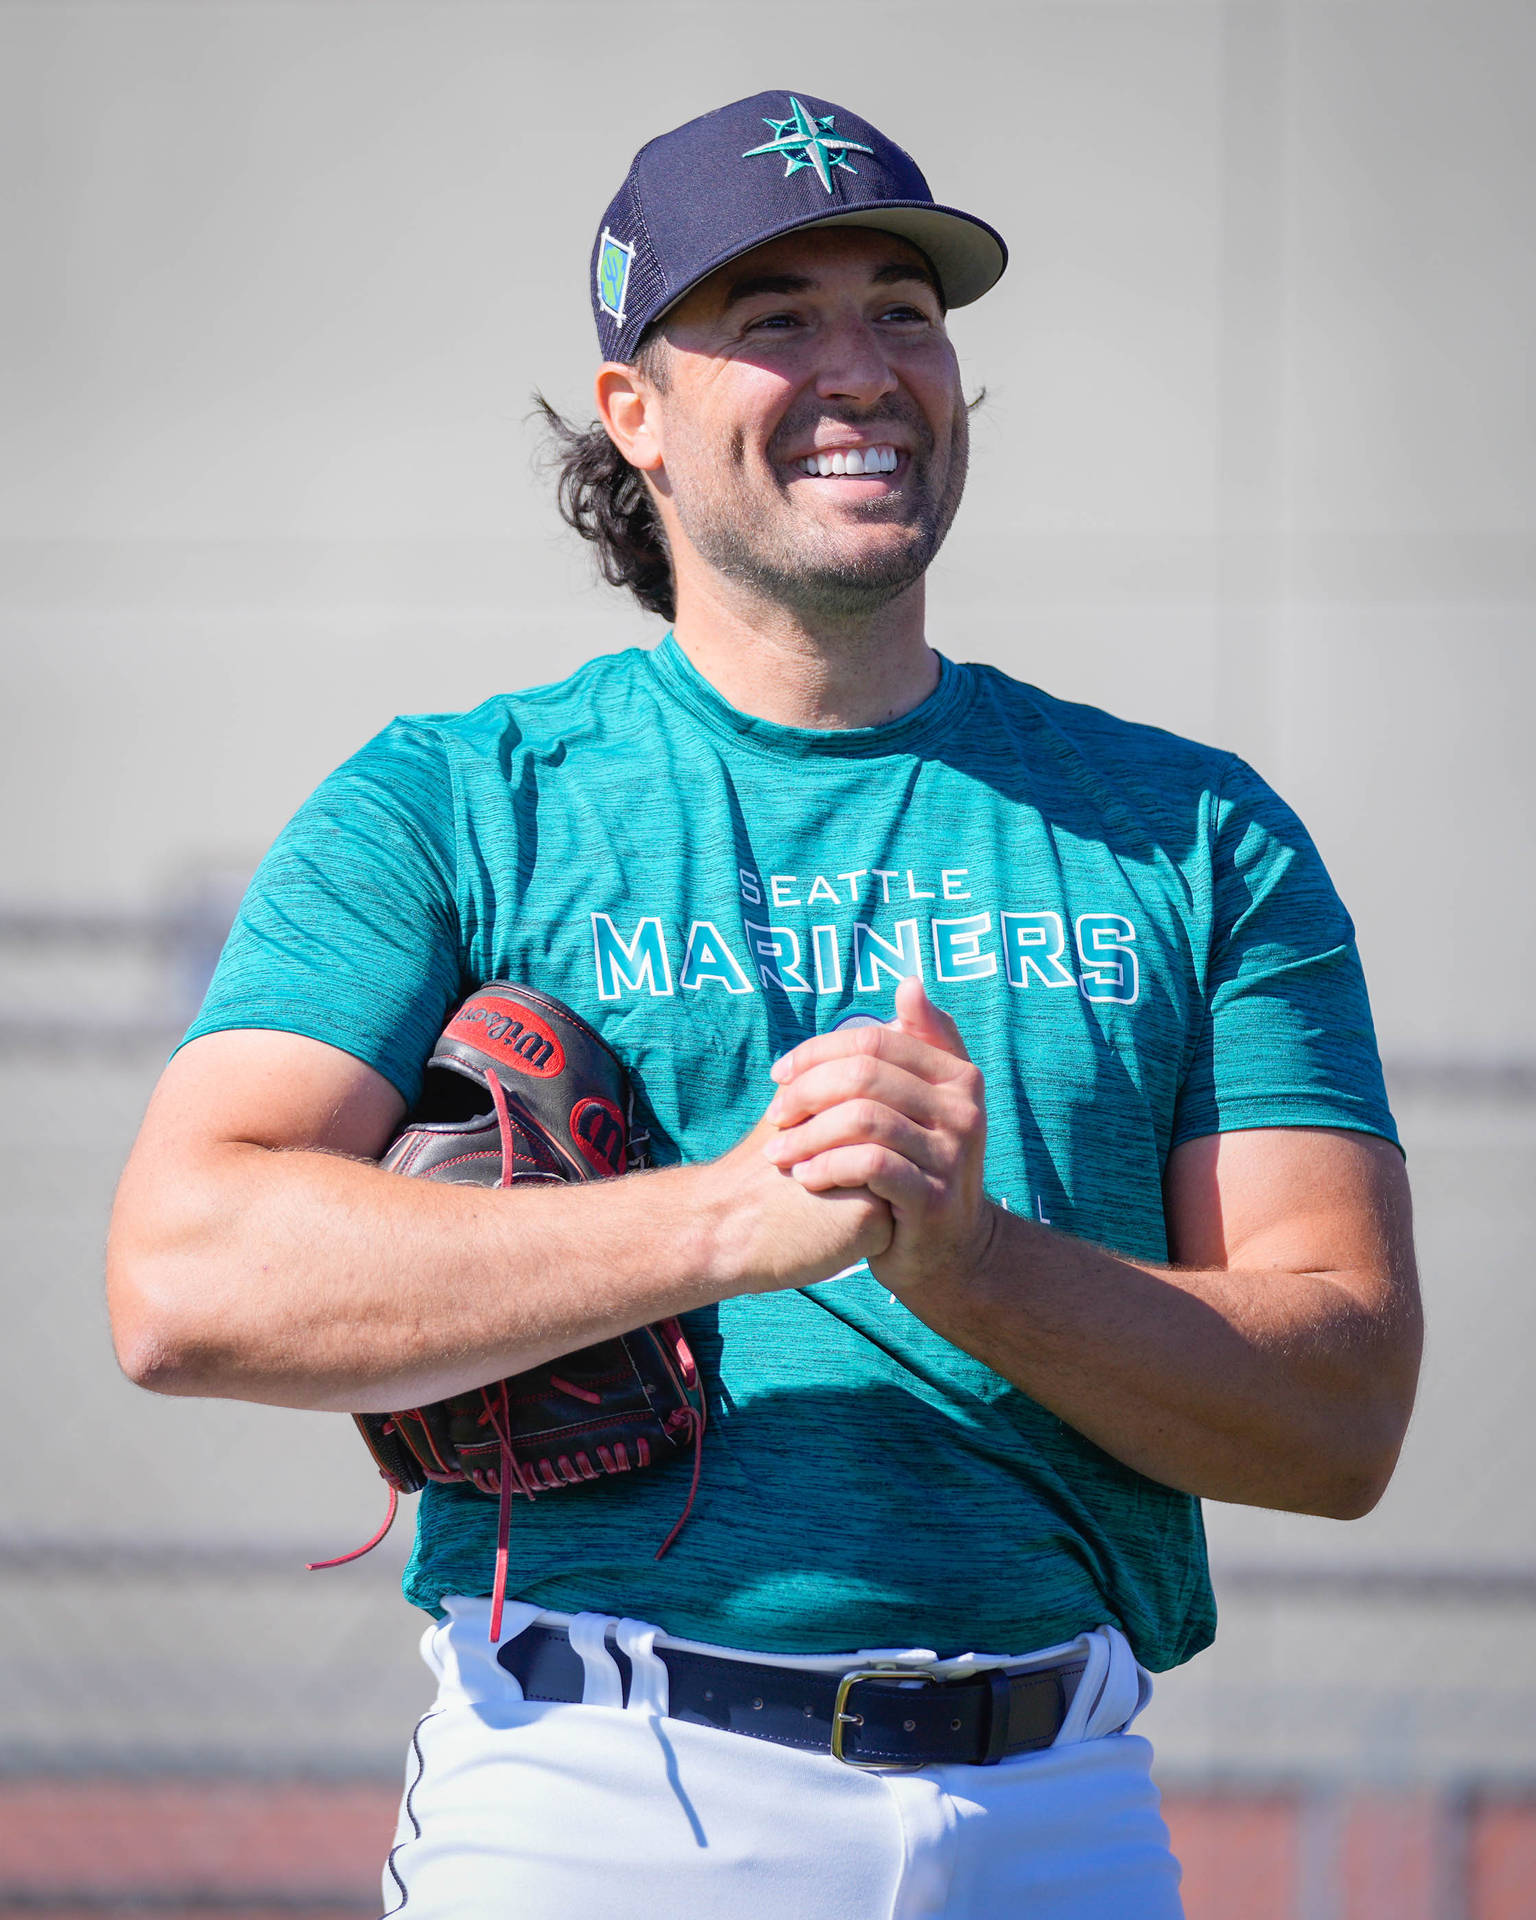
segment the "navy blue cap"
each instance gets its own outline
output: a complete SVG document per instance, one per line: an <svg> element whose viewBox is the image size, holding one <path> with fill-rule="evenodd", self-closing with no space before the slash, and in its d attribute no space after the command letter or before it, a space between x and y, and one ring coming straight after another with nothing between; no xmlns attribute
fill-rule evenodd
<svg viewBox="0 0 1536 1920"><path fill-rule="evenodd" d="M764 92L706 114L650 141L637 153L624 182L605 214L592 254L592 301L603 357L627 362L646 328L714 269L772 239L810 225L849 225L889 230L916 245L932 263L947 307L965 306L993 286L1006 267L1007 250L1000 236L979 218L935 203L924 176L910 155L858 115L805 93Z"/></svg>

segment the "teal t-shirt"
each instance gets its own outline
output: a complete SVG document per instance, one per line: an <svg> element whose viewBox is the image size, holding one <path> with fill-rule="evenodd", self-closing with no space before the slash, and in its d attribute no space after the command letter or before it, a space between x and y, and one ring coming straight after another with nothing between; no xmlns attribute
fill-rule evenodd
<svg viewBox="0 0 1536 1920"><path fill-rule="evenodd" d="M237 1027L280 1028L347 1049L415 1099L425 1059L457 998L495 976L537 983L593 1020L631 1069L659 1162L702 1161L731 1146L762 1114L775 1056L857 1012L889 1017L896 980L915 971L954 1018L987 1080L989 1192L1013 1210L1140 1259L1167 1258L1160 1178L1174 1145L1215 1131L1289 1125L1357 1129L1393 1137L1351 924L1303 827L1256 775L1235 757L1053 698L985 666L944 663L931 698L889 725L833 732L770 725L726 705L671 641L594 661L560 684L495 699L464 715L400 718L322 784L277 841L252 884L191 1037ZM1208 1644L1215 1623L1198 1501L1130 1470L908 1312L862 1267L824 1284L724 1300L685 1322L711 1388L702 1480L692 1518L665 1559L653 1559L687 1493L685 1463L563 1491L514 1512L509 1592L552 1608L630 1614L696 1640L790 1652L915 1645L946 1651L1031 1649L1113 1621L1151 1669L1173 1666ZM445 1594L490 1592L496 1507L469 1489L432 1487L422 1496L406 1594L430 1611Z"/></svg>

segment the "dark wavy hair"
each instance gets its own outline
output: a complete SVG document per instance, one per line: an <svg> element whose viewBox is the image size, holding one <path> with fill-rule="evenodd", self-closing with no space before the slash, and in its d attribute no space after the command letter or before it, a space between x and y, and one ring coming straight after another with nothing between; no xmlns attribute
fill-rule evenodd
<svg viewBox="0 0 1536 1920"><path fill-rule="evenodd" d="M563 521L594 547L600 572L609 584L628 589L644 609L670 621L675 617L673 570L664 535L643 476L625 460L597 420L582 428L567 420L537 391L533 403L547 433L545 464L556 475L558 508ZM666 344L658 335L643 336L632 363L657 389L667 385Z"/></svg>

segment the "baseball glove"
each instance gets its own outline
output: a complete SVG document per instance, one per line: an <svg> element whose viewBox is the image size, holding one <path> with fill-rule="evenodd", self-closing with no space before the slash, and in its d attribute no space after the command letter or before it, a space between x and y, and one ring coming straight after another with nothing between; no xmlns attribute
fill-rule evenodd
<svg viewBox="0 0 1536 1920"><path fill-rule="evenodd" d="M498 1640L506 1584L511 1501L647 1467L692 1447L694 1479L683 1514L656 1553L665 1554L687 1517L697 1487L706 1406L698 1370L676 1318L598 1343L515 1376L420 1407L353 1417L390 1491L386 1521L363 1547L310 1568L342 1565L376 1547L393 1523L400 1494L419 1491L429 1481L468 1484L500 1505L490 1637ZM558 1000L524 986L496 980L478 989L454 1013L428 1061L421 1100L379 1162L384 1169L419 1178L492 1188L613 1178L647 1163L643 1140L634 1133L632 1093L621 1061L594 1030Z"/></svg>

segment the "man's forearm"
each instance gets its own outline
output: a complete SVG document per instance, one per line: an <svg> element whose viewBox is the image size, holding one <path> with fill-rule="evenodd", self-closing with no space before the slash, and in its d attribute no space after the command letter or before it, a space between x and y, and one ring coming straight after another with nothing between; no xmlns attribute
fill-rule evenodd
<svg viewBox="0 0 1536 1920"><path fill-rule="evenodd" d="M981 1360L1122 1462L1165 1484L1213 1499L1347 1517L1366 1511L1379 1497L1398 1452L1416 1377L1419 1337L1416 1307L1388 1315L1361 1300L1352 1275L1269 1269L1189 1271L1136 1263L997 1209L989 1248L978 1272L940 1275L905 1288L904 1302L939 1333Z"/></svg>
<svg viewBox="0 0 1536 1920"><path fill-rule="evenodd" d="M309 1063L323 1076L296 1123L310 1141L274 1145L258 1101L209 1141L198 1077L254 1050L237 1036L214 1036L172 1062L119 1189L108 1255L109 1298L120 1360L131 1377L154 1390L322 1409L379 1411L420 1404L503 1377L654 1320L745 1292L813 1284L889 1244L890 1210L868 1193L810 1194L764 1159L760 1127L716 1161L569 1186L528 1184L503 1190L434 1182L382 1170L368 1157L393 1126L390 1104L348 1109L346 1087L385 1088L371 1073L312 1043L266 1035L259 1044L281 1094Z"/></svg>
<svg viewBox="0 0 1536 1920"><path fill-rule="evenodd" d="M507 1191L412 1180L337 1155L232 1144L219 1148L201 1174L113 1235L108 1277L123 1364L136 1380L160 1391L232 1397L314 1408L384 1410L440 1398L721 1296L710 1203L694 1169L676 1169L577 1187L535 1186Z"/></svg>

